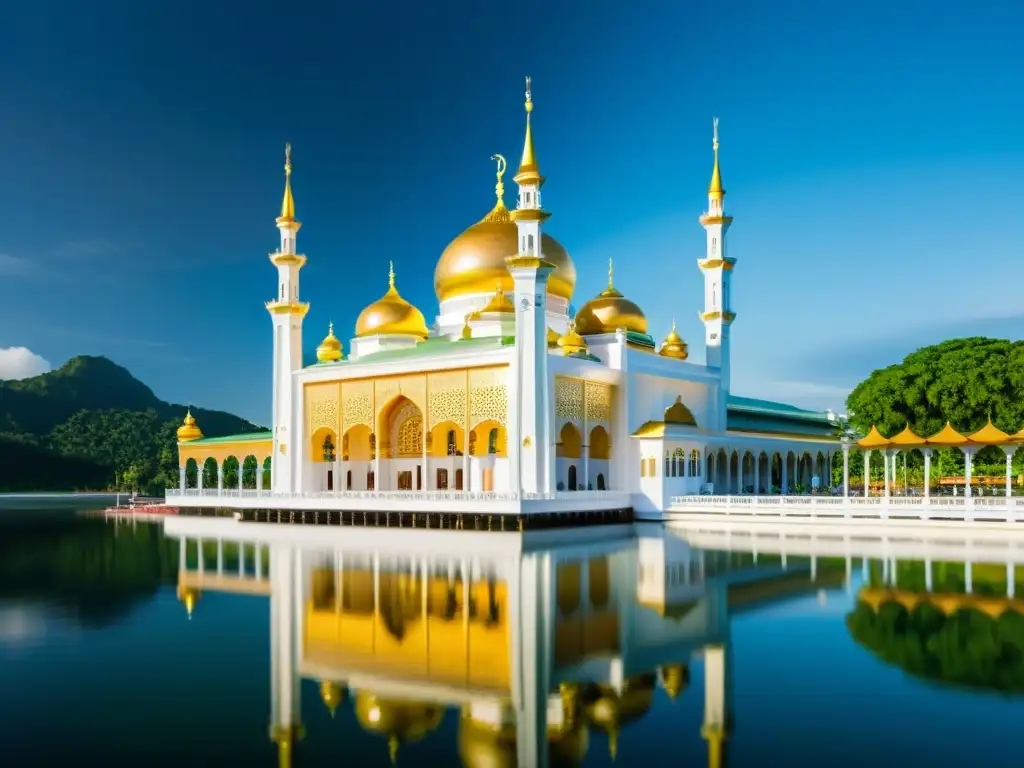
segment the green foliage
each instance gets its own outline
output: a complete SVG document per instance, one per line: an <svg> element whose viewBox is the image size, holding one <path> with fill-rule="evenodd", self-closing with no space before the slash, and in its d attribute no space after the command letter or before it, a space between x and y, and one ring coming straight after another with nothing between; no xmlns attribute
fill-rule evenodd
<svg viewBox="0 0 1024 768"><path fill-rule="evenodd" d="M0 382L0 491L49 490L96 490L116 488L155 494L178 484L176 433L187 407L163 402L126 370L103 357L75 357L56 371L20 381ZM259 431L260 427L225 412L191 409L207 437Z"/></svg>
<svg viewBox="0 0 1024 768"><path fill-rule="evenodd" d="M895 603L884 603L877 612L864 603L859 603L846 619L848 630L855 641L888 662L896 665L913 675L948 683L1007 692L1024 693L1024 616L1014 612L1003 613L997 620L974 610L959 611L948 617L931 604L923 604L910 611Z"/></svg>
<svg viewBox="0 0 1024 768"><path fill-rule="evenodd" d="M892 436L908 426L916 433L925 437L939 431L947 421L960 432L969 433L983 427L990 416L997 427L1012 434L1024 426L1024 342L975 337L951 340L915 351L898 364L877 370L854 388L847 400L850 425L856 433L864 436L874 424L884 436ZM954 449L940 449L933 456L932 477L964 474L963 453ZM975 457L973 474L1000 476L1005 473L1005 455L1001 448L982 449ZM853 449L850 454L850 477L860 482L863 475L863 453ZM920 486L923 461L919 452L913 451L908 456L908 484L913 485L909 475L917 468ZM882 461L877 452L872 457L871 473L873 481L882 479ZM1014 474L1024 470L1024 451L1014 458ZM833 481L841 484L841 457L833 469Z"/></svg>

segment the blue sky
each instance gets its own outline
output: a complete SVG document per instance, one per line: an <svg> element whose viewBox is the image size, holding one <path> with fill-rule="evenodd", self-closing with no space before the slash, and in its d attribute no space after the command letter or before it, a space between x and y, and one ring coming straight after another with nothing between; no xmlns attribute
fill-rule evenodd
<svg viewBox="0 0 1024 768"><path fill-rule="evenodd" d="M674 315L695 359L703 359L700 310L703 237L696 218L706 205L712 115L721 118L722 160L735 258L734 392L838 408L851 385L924 343L978 331L1017 338L1024 323L1024 216L1024 101L1024 49L1018 37L1024 9L1008 3L863 2L839 9L811 1L705 3L412 4L311 2L180 2L165 4L112 0L78 3L37 0L0 9L6 39L0 55L3 232L0 237L0 348L24 347L56 367L77 353L107 354L169 400L226 409L266 424L270 409L270 321L262 304L274 294L275 274L265 255L276 247L284 141L292 141L303 270L307 346L315 346L332 318L347 346L358 311L385 291L388 259L394 259L402 294L434 317L433 268L446 243L490 209L495 151L516 159L521 148L523 75L534 77L536 139L552 233L571 251L579 272L576 306L602 288L608 256L617 258L616 285L645 308L654 337L663 337ZM0 373L32 362L25 352L0 351Z"/></svg>

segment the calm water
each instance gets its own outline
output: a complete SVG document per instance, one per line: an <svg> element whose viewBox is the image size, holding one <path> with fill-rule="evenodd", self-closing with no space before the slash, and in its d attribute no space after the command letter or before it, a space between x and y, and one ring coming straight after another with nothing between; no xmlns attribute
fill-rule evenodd
<svg viewBox="0 0 1024 768"><path fill-rule="evenodd" d="M546 719L550 765L622 765L667 766L716 764L716 725L726 722L722 766L1019 765L1024 741L1024 605L1008 597L1006 562L973 547L969 569L964 546L901 542L893 560L829 557L829 546L803 542L784 548L775 540L645 528L602 541L589 532L570 533L516 552L515 536L468 540L467 534L434 532L429 549L400 531L356 532L287 527L291 541L218 541L207 531L201 550L193 535L201 523L119 525L62 511L0 513L0 737L6 766L48 766L65 758L105 765L378 765L514 766L518 755L536 755ZM300 721L305 733L296 743L269 737Z"/></svg>

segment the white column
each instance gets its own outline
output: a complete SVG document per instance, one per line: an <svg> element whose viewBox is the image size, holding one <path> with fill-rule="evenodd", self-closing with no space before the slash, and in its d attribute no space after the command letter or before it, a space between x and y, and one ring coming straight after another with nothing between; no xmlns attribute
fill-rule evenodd
<svg viewBox="0 0 1024 768"><path fill-rule="evenodd" d="M427 440L429 432L428 429L427 413L423 413L423 432L422 441L423 445L422 462L422 475L423 479L422 484L422 489L426 491L434 490L429 467L428 440Z"/></svg>
<svg viewBox="0 0 1024 768"><path fill-rule="evenodd" d="M705 670L704 715L701 736L708 741L709 755L709 765L721 766L721 750L728 731L727 672L726 647L721 644L705 646L703 655Z"/></svg>
<svg viewBox="0 0 1024 768"><path fill-rule="evenodd" d="M583 484L584 488L589 490L590 486L589 477L589 445L584 443L581 447L581 451L583 475ZM586 432L582 439L587 440Z"/></svg>
<svg viewBox="0 0 1024 768"><path fill-rule="evenodd" d="M468 400L470 393L467 387L466 395L467 399L467 418L466 423L467 427L464 433L464 441L462 462L463 468L463 490L468 492L471 488L470 475L471 464L470 455L470 445L471 429L469 429L470 419L468 408ZM454 484L454 477L452 481Z"/></svg>
<svg viewBox="0 0 1024 768"><path fill-rule="evenodd" d="M244 486L243 483L244 471L243 473L244 461L244 456L238 463L238 490L242 490Z"/></svg>
<svg viewBox="0 0 1024 768"><path fill-rule="evenodd" d="M930 474L932 450L927 448L922 450L924 457L924 496L926 500L930 498Z"/></svg>
<svg viewBox="0 0 1024 768"><path fill-rule="evenodd" d="M219 461L217 465L217 485L218 491L223 490L223 461Z"/></svg>
<svg viewBox="0 0 1024 768"><path fill-rule="evenodd" d="M885 499L890 497L890 480L891 476L890 469L891 464L894 458L887 449L882 451L883 459L884 495Z"/></svg>
<svg viewBox="0 0 1024 768"><path fill-rule="evenodd" d="M187 486L186 467L183 466L179 468L179 487L180 491L184 492Z"/></svg>
<svg viewBox="0 0 1024 768"><path fill-rule="evenodd" d="M199 537L196 541L197 545L197 569L199 574L202 575L204 571L204 559L203 540Z"/></svg>
<svg viewBox="0 0 1024 768"><path fill-rule="evenodd" d="M518 453L520 493L549 493L550 468L549 456L554 442L551 435L551 417L549 405L547 330L546 316L547 280L555 267L540 256L515 256L507 260L515 285L516 322L515 355L517 379L512 386L519 396L519 407L515 409L518 439L516 445L509 445L509 453ZM529 214L528 210L516 214Z"/></svg>
<svg viewBox="0 0 1024 768"><path fill-rule="evenodd" d="M300 678L297 667L299 646L297 613L301 597L298 591L298 570L296 566L295 549L283 546L276 546L271 559L270 598L271 630L271 726L278 734L293 733L301 723L301 713L299 691Z"/></svg>
<svg viewBox="0 0 1024 768"><path fill-rule="evenodd" d="M849 445L844 444L842 448L843 456L843 493L844 499L849 497L849 452L850 448Z"/></svg>
<svg viewBox="0 0 1024 768"><path fill-rule="evenodd" d="M780 458L781 475L780 480L781 484L780 489L780 493L785 496L788 492L788 452L781 455Z"/></svg>
<svg viewBox="0 0 1024 768"><path fill-rule="evenodd" d="M238 573L239 577L244 577L245 573L245 546L244 542L238 541Z"/></svg>
<svg viewBox="0 0 1024 768"><path fill-rule="evenodd" d="M760 491L759 487L760 483L759 471L760 457L760 450L758 450L754 460L754 470L753 474L754 486L754 494L755 496L759 495Z"/></svg>
<svg viewBox="0 0 1024 768"><path fill-rule="evenodd" d="M255 578L258 580L262 579L263 566L262 565L262 543L256 542L254 546L254 566Z"/></svg>
<svg viewBox="0 0 1024 768"><path fill-rule="evenodd" d="M930 558L925 558L924 564L925 568L925 581L926 591L930 594L933 590L933 572L932 563Z"/></svg>
<svg viewBox="0 0 1024 768"><path fill-rule="evenodd" d="M1013 599L1015 596L1015 564L1009 561L1006 565L1006 571L1007 589L1006 594L1008 598Z"/></svg>
<svg viewBox="0 0 1024 768"><path fill-rule="evenodd" d="M965 571L965 590L967 594L973 594L973 563L967 560L964 565Z"/></svg>
<svg viewBox="0 0 1024 768"><path fill-rule="evenodd" d="M256 480L256 488L258 492L263 490L263 479L264 471L262 463L257 467Z"/></svg>
<svg viewBox="0 0 1024 768"><path fill-rule="evenodd" d="M1007 445L1004 449L1006 456L1005 496L1009 499L1012 495L1012 457L1015 449Z"/></svg>
<svg viewBox="0 0 1024 768"><path fill-rule="evenodd" d="M185 537L179 538L179 571L183 571L186 570L187 557L186 548L187 541Z"/></svg>
<svg viewBox="0 0 1024 768"><path fill-rule="evenodd" d="M864 450L864 497L867 498L870 494L869 490L870 478L870 460L871 450Z"/></svg>
<svg viewBox="0 0 1024 768"><path fill-rule="evenodd" d="M224 555L223 540L218 538L217 541L217 576L223 576L224 564Z"/></svg>
<svg viewBox="0 0 1024 768"><path fill-rule="evenodd" d="M203 488L203 484L204 464L200 464L197 460L197 490L201 492Z"/></svg>
<svg viewBox="0 0 1024 768"><path fill-rule="evenodd" d="M523 556L511 575L509 601L511 617L510 626L512 677L511 695L516 718L517 765L527 768L542 768L548 764L547 731L547 706L550 687L554 597L553 565L550 554L538 554L530 553Z"/></svg>
<svg viewBox="0 0 1024 768"><path fill-rule="evenodd" d="M971 491L972 465L972 459L973 449L963 449L965 465L965 497L970 498L972 494Z"/></svg>

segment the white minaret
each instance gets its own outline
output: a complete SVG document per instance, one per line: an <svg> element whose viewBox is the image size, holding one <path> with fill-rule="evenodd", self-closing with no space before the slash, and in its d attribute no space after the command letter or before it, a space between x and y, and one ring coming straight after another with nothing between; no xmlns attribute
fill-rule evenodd
<svg viewBox="0 0 1024 768"><path fill-rule="evenodd" d="M725 419L725 404L731 381L730 360L730 328L736 314L732 311L731 292L731 278L735 260L728 257L726 247L726 234L733 219L724 213L724 201L725 191L722 185L719 160L718 119L715 117L713 139L714 165L708 192L708 210L699 219L706 232L706 257L698 262L705 279L705 307L700 316L706 330L706 358L708 366L721 369L720 419ZM724 421L720 428L725 429Z"/></svg>
<svg viewBox="0 0 1024 768"><path fill-rule="evenodd" d="M299 301L299 272L307 258L296 253L296 235L302 224L295 219L294 202L290 185L291 169L290 144L285 145L285 166L286 182L280 215L276 221L281 239L279 250L269 255L270 261L277 267L278 279L276 298L265 304L273 320L273 448L271 479L273 492L290 492L295 490L295 460L301 438L296 420L295 408L297 404L291 374L302 367L302 323L310 305Z"/></svg>
<svg viewBox="0 0 1024 768"><path fill-rule="evenodd" d="M517 226L519 246L518 254L506 260L514 282L516 355L511 376L508 411L512 421L509 438L510 474L514 488L524 493L550 493L554 472L554 457L550 410L551 397L547 363L548 356L546 311L548 278L556 266L544 260L541 250L541 223L551 214L541 209L540 190L545 180L540 174L534 151L531 122L532 103L529 76L526 80L526 135L521 163L514 179L519 188L517 208L510 214Z"/></svg>

